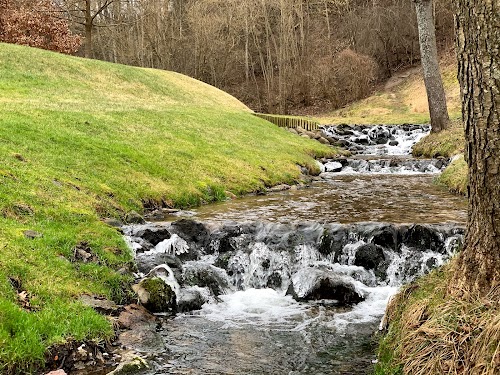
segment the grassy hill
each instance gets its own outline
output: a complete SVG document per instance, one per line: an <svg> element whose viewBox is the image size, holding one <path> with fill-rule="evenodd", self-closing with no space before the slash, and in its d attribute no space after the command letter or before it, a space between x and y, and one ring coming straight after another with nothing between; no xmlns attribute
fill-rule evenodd
<svg viewBox="0 0 500 375"><path fill-rule="evenodd" d="M382 123L389 124L412 123L430 123L425 85L423 81L421 68L417 67L397 74L390 79L373 95L367 98L351 104L341 109L328 113L320 114L316 116L321 123L326 124L351 123L365 124ZM457 78L457 68L453 57L446 57L441 62L441 71L446 95L449 114L453 121L461 118L460 90Z"/></svg>
<svg viewBox="0 0 500 375"><path fill-rule="evenodd" d="M253 116L245 106L231 96L210 86L176 73L130 67L61 55L45 51L0 43L0 373L29 373L42 364L47 347L70 340L103 340L114 335L109 320L77 302L78 296L85 293L100 295L121 302L128 298L129 277L116 271L131 264L131 257L119 232L102 222L105 217L122 218L127 212L156 204L183 207L224 199L228 191L237 195L258 190L277 183L298 181L300 173L298 165L316 168L313 157L331 154L333 150L313 141L298 137ZM73 261L76 246L84 247L95 256L95 261L87 263ZM27 238L26 230L36 231L38 236Z"/></svg>

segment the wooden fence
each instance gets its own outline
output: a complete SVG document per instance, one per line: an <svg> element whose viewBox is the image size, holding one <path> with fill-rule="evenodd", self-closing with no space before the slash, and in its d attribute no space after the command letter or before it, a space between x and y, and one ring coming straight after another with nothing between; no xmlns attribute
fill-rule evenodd
<svg viewBox="0 0 500 375"><path fill-rule="evenodd" d="M291 128L296 128L300 127L304 129L310 131L319 129L319 122L315 121L304 118L298 117L285 116L257 113L253 114L258 117L268 121L280 127Z"/></svg>

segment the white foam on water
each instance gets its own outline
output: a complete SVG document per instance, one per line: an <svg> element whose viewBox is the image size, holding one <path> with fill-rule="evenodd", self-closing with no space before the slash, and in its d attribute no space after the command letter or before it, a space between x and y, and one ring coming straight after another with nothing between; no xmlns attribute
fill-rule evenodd
<svg viewBox="0 0 500 375"><path fill-rule="evenodd" d="M347 329L349 325L363 323L379 322L384 314L388 302L391 297L396 294L399 288L390 286L383 286L379 287L365 288L365 291L368 295L366 299L353 307L350 311L343 313L336 314L333 320L328 324L341 331Z"/></svg>
<svg viewBox="0 0 500 375"><path fill-rule="evenodd" d="M302 323L306 317L307 310L310 309L308 305L296 302L291 296L284 295L272 289L255 289L251 288L244 291L239 291L232 294L220 296L222 302L215 304L207 304L203 305L200 315L211 321L224 322L226 327L237 327L245 325L265 326L267 327L275 325L287 327L291 329Z"/></svg>

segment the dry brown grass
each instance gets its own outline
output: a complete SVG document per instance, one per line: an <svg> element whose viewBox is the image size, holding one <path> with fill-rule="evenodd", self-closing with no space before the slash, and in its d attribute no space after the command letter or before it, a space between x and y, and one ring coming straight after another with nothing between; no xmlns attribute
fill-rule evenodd
<svg viewBox="0 0 500 375"><path fill-rule="evenodd" d="M448 277L443 277L441 281L431 287L427 285L425 290L421 290L419 286L425 285L425 278L406 288L391 301L387 309L386 318L391 325L389 336L389 345L394 351L393 366L399 367L402 373L416 375L443 374L500 375L500 285L493 287L487 297L471 296L456 299L446 294L445 298ZM445 276L450 274L452 268L448 267Z"/></svg>

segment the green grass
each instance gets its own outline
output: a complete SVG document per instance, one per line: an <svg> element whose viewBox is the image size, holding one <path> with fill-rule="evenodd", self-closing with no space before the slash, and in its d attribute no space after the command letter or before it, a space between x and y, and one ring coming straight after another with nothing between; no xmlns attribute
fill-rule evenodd
<svg viewBox="0 0 500 375"><path fill-rule="evenodd" d="M71 340L108 340L114 333L106 318L80 305L76 298L83 293L97 294L121 302L129 298L129 278L116 271L131 263L131 256L120 234L100 221L104 217L122 217L131 210L142 211L143 206L165 205L185 207L224 199L227 191L239 195L279 183L297 181L300 177L299 164L317 170L312 156L330 155L335 151L316 142L298 137L252 115L246 107L231 96L212 87L176 73L136 68L77 58L19 46L0 44L0 369L0 373L30 373L43 363L43 356L49 346ZM86 264L70 262L74 246L85 241L99 259L98 263ZM22 308L14 286L29 293L31 309ZM29 229L43 233L43 238L25 239L23 232Z"/></svg>
<svg viewBox="0 0 500 375"><path fill-rule="evenodd" d="M432 133L421 140L414 146L412 150L413 156L419 157L420 156L430 158L441 156L450 157L464 153L465 142L463 125L461 120L451 121L449 128L438 133ZM451 163L436 180L437 183L442 185L452 192L464 195L467 193L468 173L467 165L462 155Z"/></svg>
<svg viewBox="0 0 500 375"><path fill-rule="evenodd" d="M369 97L329 113L319 114L316 118L322 124L338 124L342 123L357 124L374 124L379 123L390 124L413 123L430 123L426 93L421 71L414 68L409 70L407 74L398 73L389 81L385 87ZM443 83L445 88L450 119L455 120L461 118L461 110L459 86L456 76L456 63L445 60L441 61Z"/></svg>
<svg viewBox="0 0 500 375"><path fill-rule="evenodd" d="M464 130L461 119L450 122L449 128L437 133L432 133L421 140L413 147L412 152L413 156L417 157L421 156L425 157L434 158L439 156L448 157L463 153L465 145Z"/></svg>
<svg viewBox="0 0 500 375"><path fill-rule="evenodd" d="M463 156L461 156L455 160L437 177L436 182L446 187L451 191L458 194L465 195L467 194L468 176L468 168Z"/></svg>

